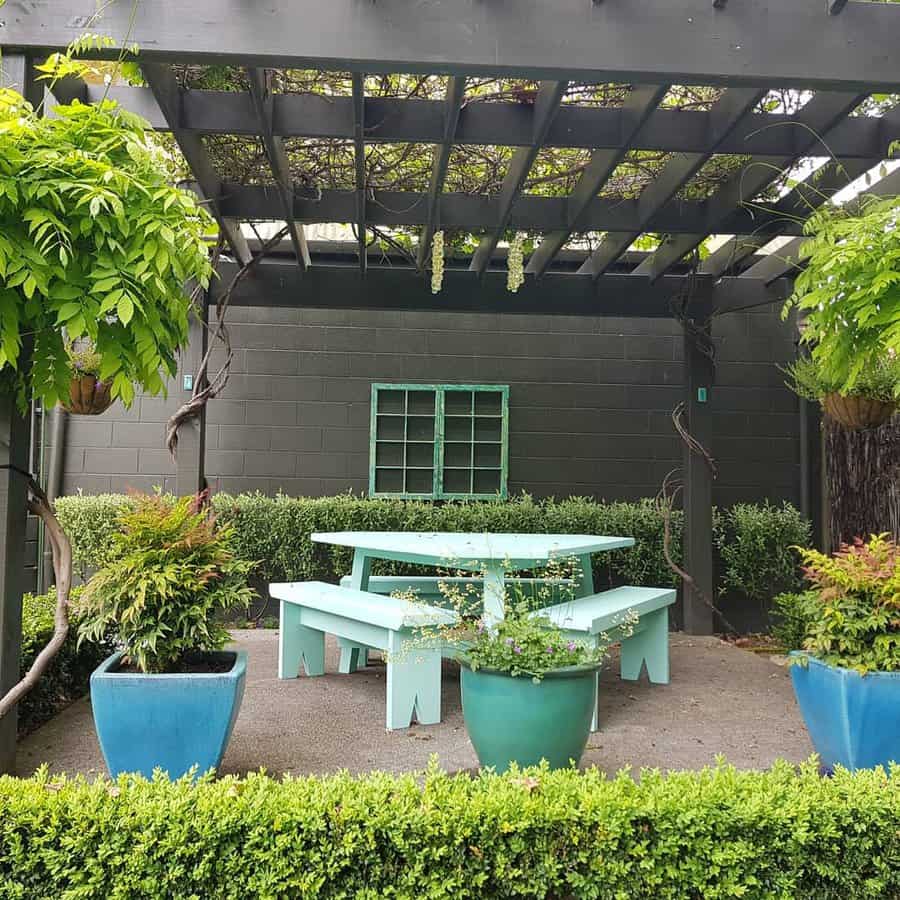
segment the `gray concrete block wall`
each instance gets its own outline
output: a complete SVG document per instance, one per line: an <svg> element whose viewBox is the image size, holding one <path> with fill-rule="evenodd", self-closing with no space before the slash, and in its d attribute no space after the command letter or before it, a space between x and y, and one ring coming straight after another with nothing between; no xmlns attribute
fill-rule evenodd
<svg viewBox="0 0 900 900"><path fill-rule="evenodd" d="M664 475L680 462L680 449L669 414L682 397L682 338L671 320L500 315L234 308L230 313L235 354L230 384L208 410L207 476L218 490L318 495L367 490L370 386L374 381L499 383L510 385L510 491L547 495L587 494L610 500L654 496ZM797 400L785 387L776 365L793 357L793 332L773 308L720 316L713 325L718 349L717 382L709 397L717 431L713 451L721 464L715 500L724 504L761 498L799 500ZM167 399L141 396L130 411L117 405L99 418L74 417L69 426L64 490L92 492L174 487L174 469L163 446L164 422L184 397L180 373Z"/></svg>

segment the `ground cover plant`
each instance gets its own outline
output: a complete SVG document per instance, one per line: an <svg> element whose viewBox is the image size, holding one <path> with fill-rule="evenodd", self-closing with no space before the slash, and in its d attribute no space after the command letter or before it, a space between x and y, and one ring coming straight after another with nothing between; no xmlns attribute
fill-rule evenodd
<svg viewBox="0 0 900 900"><path fill-rule="evenodd" d="M26 781L0 777L0 897L4 900L156 900L195 897L205 900L302 900L414 898L490 900L497 898L608 900L725 900L886 900L900 893L900 772L878 769L820 779L814 762L797 769L782 762L766 772L738 771L730 767L665 775L652 771L609 778L598 771L542 770L452 777L433 769L426 774L287 778L280 783L261 775L191 783L121 777L116 783L50 776L46 771Z"/></svg>

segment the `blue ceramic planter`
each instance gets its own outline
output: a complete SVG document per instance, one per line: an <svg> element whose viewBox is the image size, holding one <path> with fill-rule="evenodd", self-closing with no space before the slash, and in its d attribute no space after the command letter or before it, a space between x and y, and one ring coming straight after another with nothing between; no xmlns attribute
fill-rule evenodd
<svg viewBox="0 0 900 900"><path fill-rule="evenodd" d="M853 670L831 666L809 656L807 665L791 665L791 676L798 703L813 744L824 765L830 767L839 764L849 769L869 768L895 761L900 762L900 672L870 672L864 676ZM795 651L792 656L803 655Z"/></svg>
<svg viewBox="0 0 900 900"><path fill-rule="evenodd" d="M122 653L114 654L102 663L91 676L91 699L96 730L107 766L113 778L122 772L136 772L150 778L157 767L174 779L182 776L196 765L198 774L219 767L230 737L244 692L247 659L245 651L216 654L235 659L232 668L224 673L144 674L116 671Z"/></svg>

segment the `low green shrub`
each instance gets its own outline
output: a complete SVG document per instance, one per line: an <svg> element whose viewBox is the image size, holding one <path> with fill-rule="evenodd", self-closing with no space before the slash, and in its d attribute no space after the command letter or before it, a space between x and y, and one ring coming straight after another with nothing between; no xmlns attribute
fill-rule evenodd
<svg viewBox="0 0 900 900"><path fill-rule="evenodd" d="M26 781L0 777L0 897L4 900L162 900L196 898L207 900L332 900L539 898L543 900L725 900L883 900L900 896L900 771L867 770L820 779L812 762L799 770L782 762L766 772L741 772L724 765L700 772L671 773L644 771L638 783L625 772L610 780L599 771L543 770L452 777L432 769L424 776L375 773L364 777L290 778L278 783L262 775L189 783L121 777L118 782L69 780L42 773Z"/></svg>
<svg viewBox="0 0 900 900"><path fill-rule="evenodd" d="M811 525L796 508L786 502L778 507L767 502L761 505L739 504L719 512L715 519L714 539L721 562L720 587L722 592L735 591L752 601L763 603L780 593L799 589L802 584L798 553L795 547L808 547L811 541Z"/></svg>
<svg viewBox="0 0 900 900"><path fill-rule="evenodd" d="M773 599L772 606L773 619L772 635L785 650L795 650L802 649L812 623L817 613L818 591L804 591L802 592L787 592L776 595Z"/></svg>
<svg viewBox="0 0 900 900"><path fill-rule="evenodd" d="M95 642L85 642L78 648L75 621L72 625L66 641L45 674L19 704L18 725L20 733L27 733L49 719L63 706L87 692L90 674L113 650L112 643L105 639ZM23 634L20 670L23 675L29 669L37 655L50 639L54 630L55 588L45 595L24 594L22 624ZM76 599L82 589L75 587L69 599Z"/></svg>

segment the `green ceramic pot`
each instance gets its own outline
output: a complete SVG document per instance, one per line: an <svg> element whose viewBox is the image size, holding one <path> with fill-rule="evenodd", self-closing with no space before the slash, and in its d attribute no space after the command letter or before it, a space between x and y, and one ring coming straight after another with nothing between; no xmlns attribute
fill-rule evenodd
<svg viewBox="0 0 900 900"><path fill-rule="evenodd" d="M499 671L484 669L473 670L461 659L461 690L463 714L469 736L482 766L493 767L499 772L507 770L513 761L521 767L535 765L545 758L552 768L562 768L579 762L587 743L596 697L596 666L570 667L547 673L538 684L527 676L512 677Z"/></svg>

